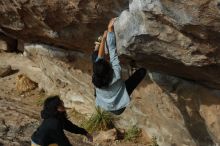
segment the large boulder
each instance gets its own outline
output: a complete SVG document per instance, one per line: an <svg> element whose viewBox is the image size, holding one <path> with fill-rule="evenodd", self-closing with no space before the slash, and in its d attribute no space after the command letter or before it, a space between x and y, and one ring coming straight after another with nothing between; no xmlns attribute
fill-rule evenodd
<svg viewBox="0 0 220 146"><path fill-rule="evenodd" d="M220 88L219 50L220 28L219 18L220 8L219 0L207 0L201 1L197 0L187 1L147 0L115 1L105 1L65 0L61 1L57 0L52 1L48 0L44 1L34 0L16 0L12 1L2 0L0 3L0 31L6 35L24 42L39 42L87 53L91 52L94 41L106 27L106 25L111 17L117 16L124 10L116 22L115 27L117 38L117 47L120 53L127 56L150 69L189 79L194 80L213 88Z"/></svg>
<svg viewBox="0 0 220 146"><path fill-rule="evenodd" d="M129 6L129 10L123 11L115 24L115 28L117 36L117 46L119 53L128 56L141 64L146 66L151 69L190 79L195 80L210 87L220 88L220 70L219 66L220 58L220 52L219 54L220 46L219 42L220 36L220 21L219 23L220 13L219 4L217 0L208 0L200 1L196 0L188 1L147 0L131 0Z"/></svg>
<svg viewBox="0 0 220 146"><path fill-rule="evenodd" d="M34 81L38 82L39 87L44 89L50 93L61 95L67 107L73 107L82 114L91 114L94 109L93 85L91 83L91 62L88 53L91 49L93 42L101 31L103 31L106 24L109 18L116 15L122 9L127 5L122 1L79 1L55 0L52 2L48 0L44 1L36 0L18 0L10 1L2 0L0 3L0 11L1 17L0 26L3 33L9 36L17 38L25 42L41 42L64 47L63 49L46 45L32 44L24 44L25 55L34 62L22 62L23 56L17 58L1 55L1 61L11 62L14 68L16 66L27 74ZM220 89L219 48L218 39L220 38L219 9L219 1L215 0L170 1L166 0L130 0L129 9L122 12L115 24L118 51L121 55L121 59L126 58L132 59L151 70L163 72L196 81L211 87ZM219 90L210 89L182 79L157 73L150 73L150 78L154 81L146 80L135 91L132 96L132 102L116 123L117 126L123 128L132 125L139 125L149 137L156 136L159 144L165 146L176 145L184 146L188 145L193 146L198 146L216 145L220 143L219 119L219 114L220 104L219 99L220 95ZM68 51L66 48L73 49Z"/></svg>
<svg viewBox="0 0 220 146"><path fill-rule="evenodd" d="M92 68L89 55L69 50L69 51L63 49L40 44L24 44L24 55L28 58L34 62L34 66L41 70L41 73L36 74L34 70L29 71L27 75L34 81L38 83L39 87L47 91L48 94L55 95L60 95L64 101L66 107L73 108L73 107L82 114L92 113L94 109L94 91L93 86L91 80L91 74Z"/></svg>
<svg viewBox="0 0 220 146"><path fill-rule="evenodd" d="M168 146L172 145L189 146L205 146L220 143L219 124L220 94L219 90L215 90L203 87L193 82L186 81L176 77L153 72L148 72L149 76L146 77L144 82L141 83L131 96L131 103L122 115L115 119L114 123L117 128L124 129L129 127L132 125L137 125L142 129L143 133L149 137L156 136L159 145ZM66 106L74 109L81 114L86 115L90 115L94 112L95 100L94 95L93 97L94 89L91 80L91 65L89 56L84 54L52 47L51 46L36 44L25 44L25 50L24 54L32 61L23 56L14 54L0 54L0 63L11 64L13 68L18 69L29 76L32 80L38 82L39 88L43 88L50 94L56 94L60 95L64 101ZM77 117L74 113L72 117Z"/></svg>
<svg viewBox="0 0 220 146"><path fill-rule="evenodd" d="M174 77L167 75L151 72L149 74L152 81L142 82L138 89L135 90L132 96L132 102L129 107L127 107L124 113L120 117L115 126L121 128L125 127L129 127L131 125L137 125L143 129L143 131L147 133L149 137L155 136L159 145L166 146L201 146L216 145L220 143L219 128L219 119L220 99L219 101L220 94L219 90L215 90L204 87L193 82L186 81L179 78Z"/></svg>
<svg viewBox="0 0 220 146"><path fill-rule="evenodd" d="M100 1L96 0L91 1L87 0L31 0L17 0L11 1L5 0L1 0L0 5L0 31L12 37L27 41L28 42L44 42L44 43L82 51L88 51L92 46L96 38L105 29L106 25L111 17L117 16L122 10L128 7L128 2L123 0L112 0L114 1L104 0Z"/></svg>

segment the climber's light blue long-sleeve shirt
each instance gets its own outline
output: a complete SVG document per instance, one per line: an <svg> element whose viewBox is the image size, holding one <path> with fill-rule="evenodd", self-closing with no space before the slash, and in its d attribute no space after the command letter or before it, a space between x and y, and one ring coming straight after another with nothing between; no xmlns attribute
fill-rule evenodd
<svg viewBox="0 0 220 146"><path fill-rule="evenodd" d="M124 81L121 78L121 68L116 50L116 40L114 32L108 32L107 39L107 43L109 51L110 58L110 62L112 66L114 72L112 81L108 87L106 88L96 88L96 106L98 106L108 111L115 111L125 107L129 104L130 100L130 98L127 92Z"/></svg>

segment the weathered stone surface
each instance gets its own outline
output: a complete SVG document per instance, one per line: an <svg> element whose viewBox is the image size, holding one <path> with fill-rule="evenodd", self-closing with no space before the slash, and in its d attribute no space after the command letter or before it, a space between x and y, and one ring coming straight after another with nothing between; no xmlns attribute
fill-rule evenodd
<svg viewBox="0 0 220 146"><path fill-rule="evenodd" d="M124 9L128 7L128 1L120 0L112 0L114 1L104 0L100 1L96 0L91 1L87 0L44 0L14 0L16 1L1 0L0 5L0 27L3 33L13 37L18 38L27 42L43 42L47 44L52 44L75 50L77 49L83 51L89 51L91 48L97 36L104 30L107 23L110 18L116 16Z"/></svg>
<svg viewBox="0 0 220 146"><path fill-rule="evenodd" d="M220 94L219 90L212 90L203 87L192 82L185 81L181 79L175 78L171 76L155 73L151 73L151 78L154 82L143 82L139 87L134 93L132 97L132 103L125 111L120 117L118 122L115 123L119 127L128 127L131 125L139 125L150 137L154 136L157 137L158 143L159 145L168 146L173 145L184 146L188 145L193 146L200 146L215 145L220 143L219 138L220 138L218 133L219 131L219 103Z"/></svg>
<svg viewBox="0 0 220 146"><path fill-rule="evenodd" d="M6 41L0 40L0 50L7 51L8 49L8 47Z"/></svg>
<svg viewBox="0 0 220 146"><path fill-rule="evenodd" d="M220 12L218 0L206 0L202 1L196 0L189 1L169 0L130 0L129 10L125 10L116 21L115 26L118 52L123 55L121 57L123 63L124 56L135 60L138 64L146 67L151 70L163 72L192 80L192 82L187 81L174 77L156 73L150 73L150 77L153 81L146 79L144 83L135 91L132 97L132 103L126 110L116 123L118 127L124 128L135 124L140 126L149 137L156 136L160 145L167 146L173 145L184 146L203 146L220 144L219 117L219 101L220 95L219 90L210 89L196 84L194 80L207 86L220 89L219 46L220 33L219 14ZM95 1L52 1L21 0L7 1L5 0L0 2L0 10L1 18L0 25L3 33L22 40L25 42L42 42L63 47L72 49L73 51L35 44L25 45L25 55L33 61L22 63L22 57L9 59L3 55L0 63L7 61L13 64L13 67L19 68L34 80L39 83L39 87L44 89L52 94L60 94L64 100L67 107L73 107L82 114L91 114L94 107L93 87L91 83L91 62L88 54L78 53L91 51L93 46L93 42L101 31L103 31L108 19L118 12L118 8L121 9L124 4L120 2L119 7L114 7L119 3L112 1L102 1L100 4ZM102 12L96 10L101 8Z"/></svg>
<svg viewBox="0 0 220 146"><path fill-rule="evenodd" d="M10 74L11 72L12 74L12 69L10 65L2 65L4 66L0 66L0 77L4 77Z"/></svg>
<svg viewBox="0 0 220 146"><path fill-rule="evenodd" d="M45 45L35 44L25 44L25 50L24 55L8 54L0 54L1 58L0 65L6 64L11 65L15 69L20 69L21 73L25 74L32 80L37 83L39 88L44 90L50 95L59 95L63 98L66 107L76 108L75 109L82 114L92 113L94 109L94 97L93 95L94 91L92 87L91 78L91 71L90 56L72 51L65 51L65 50Z"/></svg>
<svg viewBox="0 0 220 146"><path fill-rule="evenodd" d="M5 35L0 33L0 51L8 51L6 52L12 51L16 51L17 49L17 43L16 39L13 39Z"/></svg>
<svg viewBox="0 0 220 146"><path fill-rule="evenodd" d="M26 106L28 105L8 98L11 98L9 94L8 97L4 97L7 98L1 97L0 98L0 106L1 104L0 110L1 114L0 115L0 145L5 146L26 146L30 145L30 136L37 127L39 124L39 120L35 119L37 112L32 109ZM2 96L2 92L1 95Z"/></svg>
<svg viewBox="0 0 220 146"><path fill-rule="evenodd" d="M219 66L220 58L220 52L219 54L220 46L219 42L220 36L220 28L219 15L220 11L217 0L212 1L210 0L199 1L197 0L187 1L147 0L132 0L130 2L129 9L122 12L115 25L115 28L117 36L117 47L119 52L128 56L134 59L141 64L151 69L190 79L195 80L210 87L220 88L220 70Z"/></svg>
<svg viewBox="0 0 220 146"><path fill-rule="evenodd" d="M117 133L116 129L110 129L112 130L104 131L100 131L97 136L94 137L94 142L100 144L104 142L114 142L117 138Z"/></svg>
<svg viewBox="0 0 220 146"><path fill-rule="evenodd" d="M83 114L89 113L93 112L94 108L94 93L93 86L91 82L91 75L92 67L90 61L90 56L85 54L73 51L66 51L62 49L54 47L51 47L47 45L37 44L25 44L25 48L24 55L33 61L36 67L42 71L42 76L40 77L37 75L30 72L28 74L32 79L38 83L39 87L45 89L49 94L56 95L54 94L60 95L63 99L66 107L73 107L79 111Z"/></svg>
<svg viewBox="0 0 220 146"><path fill-rule="evenodd" d="M145 66L151 69L194 80L213 88L220 88L219 50L220 46L218 42L220 38L220 24L219 19L220 17L219 0L206 0L202 1L196 0L189 1L145 0L132 0L128 6L128 1L101 1L72 0L56 1L19 0L11 1L3 0L0 4L0 10L1 20L0 22L1 32L11 37L28 42L38 42L60 46L74 50L85 52L91 51L93 47L93 43L97 36L106 28L106 24L110 18L119 15L121 11L129 7L128 10L123 11L115 25L117 36L117 45L120 53L128 56Z"/></svg>
<svg viewBox="0 0 220 146"><path fill-rule="evenodd" d="M0 114L0 146L31 146L31 136L37 128L41 122L40 117L40 113L43 107L38 105L39 101L39 96L43 96L41 91L37 89L32 91L21 94L18 93L14 88L16 81L16 76L21 73L17 73L10 76L4 78L0 78ZM84 137L77 134L73 134L68 132L67 135L72 145L77 146L96 146L83 140ZM20 61L19 56L12 56ZM4 55L10 60L11 60L10 56ZM74 120L71 121L76 124Z"/></svg>
<svg viewBox="0 0 220 146"><path fill-rule="evenodd" d="M138 88L134 92L132 96L132 102L122 115L115 120L116 127L124 129L133 125L138 125L148 137L156 136L160 145L167 146L174 144L182 146L186 145L195 146L206 146L210 144L220 143L219 132L219 105L220 94L219 90L209 89L196 84L195 82L188 82L178 78L157 73L152 72ZM85 115L90 115L93 113L95 104L94 105L93 87L91 83L91 77L89 71L91 69L90 58L86 55L70 51L66 51L56 48L43 45L30 44L25 46L25 53L32 61L23 56L14 54L0 54L1 63L12 64L12 67L18 69L29 76L32 80L37 82L40 88L44 89L50 94L59 94L64 100L66 106L74 109L78 112ZM69 60L63 60L63 56L69 56ZM148 79L151 78L153 82Z"/></svg>
<svg viewBox="0 0 220 146"><path fill-rule="evenodd" d="M170 146L171 144L182 145L195 145L206 146L211 144L220 143L218 133L219 133L218 128L219 124L218 120L219 100L220 94L218 90L213 90L200 86L193 82L189 82L178 78L153 72L149 72L150 77L153 81L153 84L148 80L142 83L132 96L132 104L129 106L116 123L117 127L123 128L128 127L131 125L139 125L149 137L156 136L158 139L158 143L165 146ZM38 81L43 83L44 87L52 92L56 92L62 95L66 105L69 107L73 107L78 111L84 114L91 114L94 107L93 87L91 83L91 78L89 72L91 68L90 59L88 56L70 51L66 52L64 50L43 45L35 45L26 45L25 50L25 55L34 61L50 79L55 87L53 89L42 80ZM65 60L63 56L71 56L69 60ZM69 68L66 66L70 65Z"/></svg>

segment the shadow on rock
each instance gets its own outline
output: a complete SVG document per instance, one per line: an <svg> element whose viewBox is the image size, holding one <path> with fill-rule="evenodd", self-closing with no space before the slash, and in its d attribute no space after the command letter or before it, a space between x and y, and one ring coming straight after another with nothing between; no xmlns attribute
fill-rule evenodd
<svg viewBox="0 0 220 146"><path fill-rule="evenodd" d="M210 133L208 126L205 119L210 117L205 117L201 113L201 107L202 105L209 106L214 104L215 105L220 105L220 100L216 96L218 95L214 95L212 91L201 86L191 81L187 81L176 77L166 75L157 73L150 73L150 76L153 81L157 83L164 92L166 94L170 97L171 100L179 110L184 120L185 125L194 141L200 146L211 146L215 144L212 136Z"/></svg>

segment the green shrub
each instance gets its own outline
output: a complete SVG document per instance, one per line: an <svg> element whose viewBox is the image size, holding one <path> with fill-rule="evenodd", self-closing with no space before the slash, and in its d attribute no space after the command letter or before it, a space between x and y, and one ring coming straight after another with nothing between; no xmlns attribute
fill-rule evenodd
<svg viewBox="0 0 220 146"><path fill-rule="evenodd" d="M46 94L44 90L40 90L39 94L36 98L36 105L38 106L42 106L43 105L46 98Z"/></svg>
<svg viewBox="0 0 220 146"><path fill-rule="evenodd" d="M93 132L99 130L105 130L113 128L114 126L113 122L114 118L112 114L103 110L99 108L96 108L96 112L89 118L90 119L86 121L82 124L82 128L83 127L90 132Z"/></svg>
<svg viewBox="0 0 220 146"><path fill-rule="evenodd" d="M124 140L129 141L133 141L137 139L140 135L141 131L141 129L136 126L133 126L125 132Z"/></svg>
<svg viewBox="0 0 220 146"><path fill-rule="evenodd" d="M37 101L36 102L37 106L42 106L44 104L45 98L46 97L39 96L38 98L37 96Z"/></svg>

